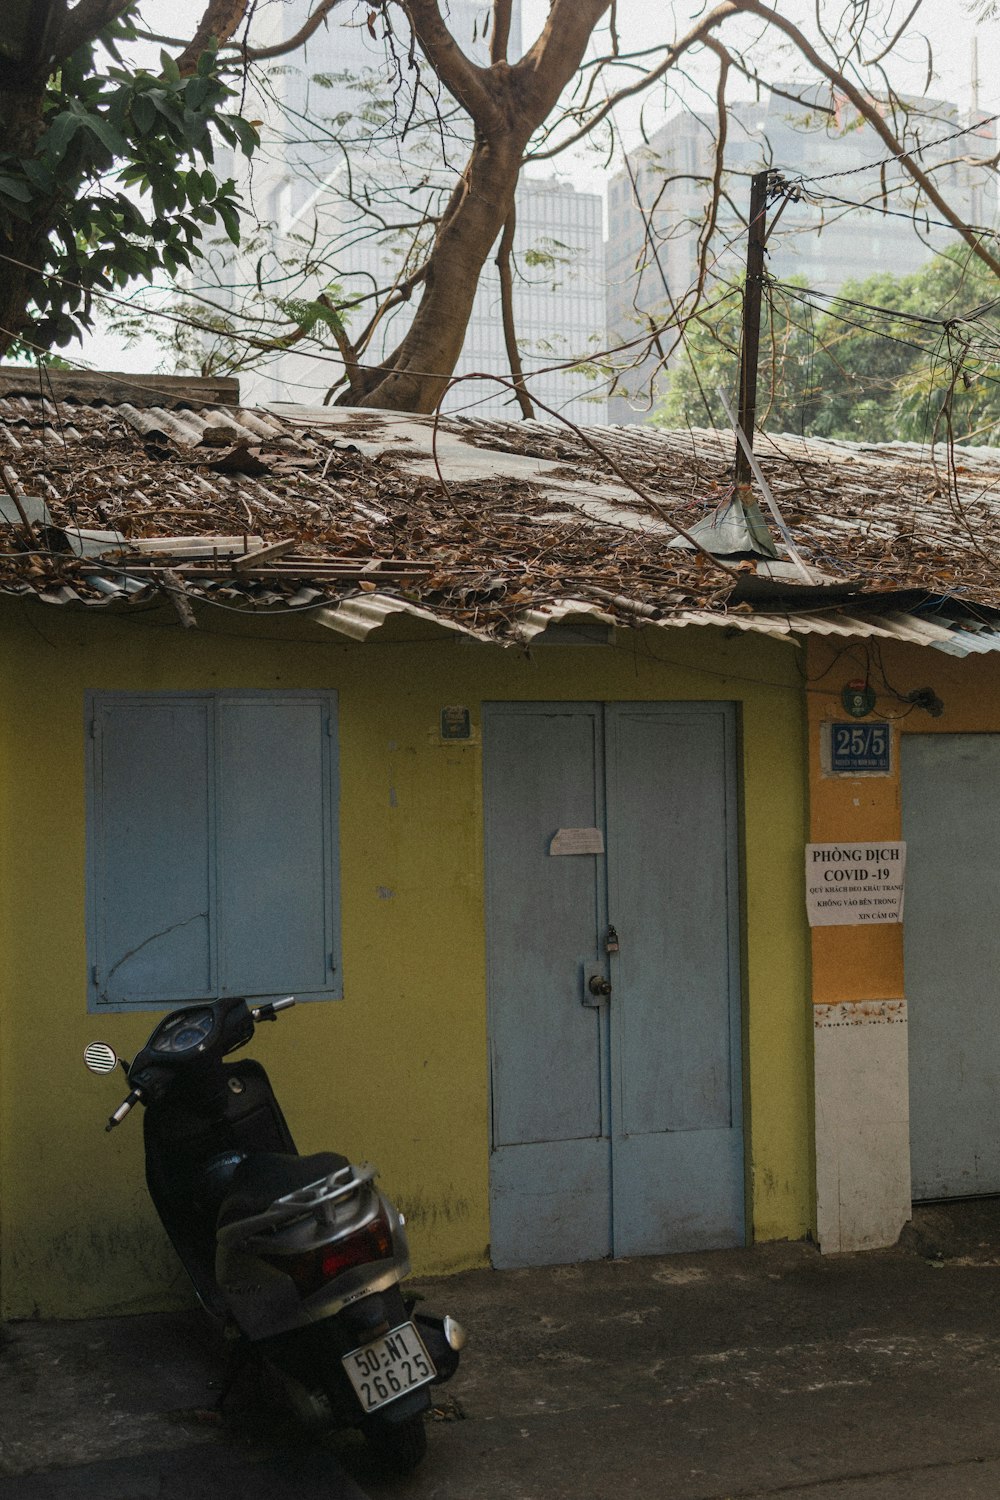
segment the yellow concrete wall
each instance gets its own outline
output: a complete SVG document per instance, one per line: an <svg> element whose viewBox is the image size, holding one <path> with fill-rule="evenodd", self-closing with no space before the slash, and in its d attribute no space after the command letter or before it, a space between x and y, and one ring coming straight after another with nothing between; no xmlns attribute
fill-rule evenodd
<svg viewBox="0 0 1000 1500"><path fill-rule="evenodd" d="M900 735L1000 731L1000 659L994 655L977 655L962 659L934 650L883 642L876 657L863 641L846 648L819 638L808 646L809 690L810 842L855 842L901 839ZM813 1000L817 1005L904 996L902 924L868 926L831 926L812 929ZM890 777L825 777L820 774L820 735L823 722L848 719L839 698L844 684L868 677L878 696L871 718L893 720L894 741ZM886 689L887 681L899 695L930 685L945 706L937 719L921 709L911 709Z"/></svg>
<svg viewBox="0 0 1000 1500"><path fill-rule="evenodd" d="M94 1079L81 1066L84 1043L100 1035L128 1057L151 1030L152 1014L88 1016L85 989L84 691L333 687L340 693L341 833L345 999L302 1006L256 1041L302 1151L334 1148L378 1162L386 1187L408 1211L416 1270L437 1273L484 1263L488 1241L488 1140L481 785L480 704L486 699L727 699L742 703L745 938L745 1029L751 1230L757 1238L800 1237L812 1226L811 1039L801 865L806 816L801 655L793 646L714 631L624 633L619 647L540 647L530 653L464 644L424 626L389 627L365 645L346 644L313 623L212 614L202 629L181 632L170 612L152 611L126 620L4 601L0 610L5 692L0 728L0 860L2 864L0 1203L4 1310L8 1316L93 1314L166 1307L189 1299L188 1287L146 1200L138 1119L105 1136L102 1123L120 1095L118 1079ZM476 731L470 743L443 743L437 728L446 703L470 706Z"/></svg>

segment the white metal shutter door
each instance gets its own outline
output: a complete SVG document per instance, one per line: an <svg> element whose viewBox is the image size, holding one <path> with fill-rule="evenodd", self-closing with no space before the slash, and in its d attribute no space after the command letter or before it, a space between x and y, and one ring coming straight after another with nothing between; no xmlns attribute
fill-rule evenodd
<svg viewBox="0 0 1000 1500"><path fill-rule="evenodd" d="M904 930L905 989L908 1008L912 1193L915 1200L1000 1193L1000 882L997 871L1000 842L1000 736L993 734L909 734L902 739L902 805L907 854Z"/></svg>

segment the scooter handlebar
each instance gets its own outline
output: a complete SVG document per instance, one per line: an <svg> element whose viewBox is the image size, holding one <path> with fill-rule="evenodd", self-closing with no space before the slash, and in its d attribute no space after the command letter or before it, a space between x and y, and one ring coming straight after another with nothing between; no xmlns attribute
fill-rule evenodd
<svg viewBox="0 0 1000 1500"><path fill-rule="evenodd" d="M250 1014L255 1023L275 1020L278 1012L293 1007L296 1002L294 997L290 996L250 1009Z"/></svg>
<svg viewBox="0 0 1000 1500"><path fill-rule="evenodd" d="M127 1115L142 1098L142 1092L138 1089L131 1091L115 1112L111 1115L105 1128L107 1134L124 1120Z"/></svg>

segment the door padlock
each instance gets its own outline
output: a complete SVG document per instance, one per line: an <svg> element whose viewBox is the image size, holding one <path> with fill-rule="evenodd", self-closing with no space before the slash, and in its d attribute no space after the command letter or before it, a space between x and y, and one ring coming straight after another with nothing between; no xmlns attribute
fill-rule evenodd
<svg viewBox="0 0 1000 1500"><path fill-rule="evenodd" d="M613 925L609 925L607 932L605 943L605 951L609 954L617 954L620 950L620 945L618 935L616 929Z"/></svg>

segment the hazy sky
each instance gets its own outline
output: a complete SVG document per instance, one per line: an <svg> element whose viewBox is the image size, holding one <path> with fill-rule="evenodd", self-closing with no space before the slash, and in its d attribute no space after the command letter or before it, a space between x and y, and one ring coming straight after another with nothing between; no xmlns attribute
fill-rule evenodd
<svg viewBox="0 0 1000 1500"><path fill-rule="evenodd" d="M926 35L932 45L936 78L929 92L940 92L964 109L971 104L972 40L975 30L971 0L924 0L909 30ZM698 0L681 0L670 6L661 0L618 0L619 27L623 51L660 45L675 27L682 33L708 5ZM151 28L175 35L187 35L204 8L205 0L144 0L143 14ZM1000 108L1000 71L995 64L1000 53L1000 22L979 25L979 65L981 101L984 107ZM893 55L892 70L894 81L903 88L922 93L927 80L927 48L915 38ZM548 0L522 0L523 34L526 42L537 34L549 10ZM814 0L770 0L784 16L813 30ZM901 23L913 0L881 0L881 11ZM843 0L821 0L821 14L834 16L844 8ZM761 29L747 27L741 35L748 37ZM351 0L343 0L343 14L352 9ZM368 8L359 0L356 7L362 14ZM773 46L768 47L769 58L773 59Z"/></svg>

